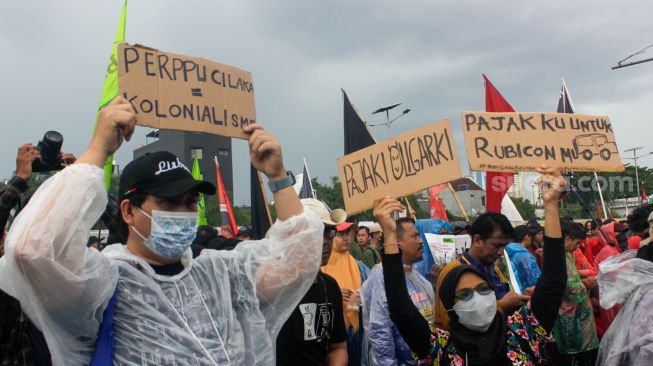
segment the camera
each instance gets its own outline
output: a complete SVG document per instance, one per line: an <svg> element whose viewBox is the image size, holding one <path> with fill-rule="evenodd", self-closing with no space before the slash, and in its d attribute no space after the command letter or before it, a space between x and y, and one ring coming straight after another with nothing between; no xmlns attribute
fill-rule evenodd
<svg viewBox="0 0 653 366"><path fill-rule="evenodd" d="M57 171L63 169L63 162L61 154L61 149L63 142L63 138L62 134L56 131L47 131L44 135L41 141L38 142L37 147L41 155L41 159L37 159L32 162L32 172L44 172Z"/></svg>

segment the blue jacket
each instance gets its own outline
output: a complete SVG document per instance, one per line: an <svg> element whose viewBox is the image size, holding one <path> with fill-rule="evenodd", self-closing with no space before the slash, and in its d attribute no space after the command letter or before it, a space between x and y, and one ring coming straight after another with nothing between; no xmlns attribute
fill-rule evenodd
<svg viewBox="0 0 653 366"><path fill-rule="evenodd" d="M410 349L403 339L390 318L384 286L382 264L377 264L371 272L361 291L363 310L363 321L365 332L363 365L393 366L398 365L417 365L412 357ZM427 320L433 320L434 302L435 297L430 282L417 272L406 272L406 280L408 291L414 303Z"/></svg>
<svg viewBox="0 0 653 366"><path fill-rule="evenodd" d="M430 269L435 263L424 233L439 234L442 227L445 227L448 234L452 233L452 227L449 222L439 219L421 219L416 221L415 225L423 242L423 260L415 263L414 267L427 279L430 280Z"/></svg>
<svg viewBox="0 0 653 366"><path fill-rule="evenodd" d="M518 243L510 243L506 248L506 249L514 268L522 289L534 286L541 274L541 272L536 259L528 250Z"/></svg>
<svg viewBox="0 0 653 366"><path fill-rule="evenodd" d="M371 270L360 260L356 260L359 270L361 277L361 283L364 283L367 279L369 275Z"/></svg>

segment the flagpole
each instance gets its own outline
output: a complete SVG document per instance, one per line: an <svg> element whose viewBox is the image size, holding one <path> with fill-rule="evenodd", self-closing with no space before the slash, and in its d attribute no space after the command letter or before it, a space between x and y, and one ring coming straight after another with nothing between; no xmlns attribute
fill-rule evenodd
<svg viewBox="0 0 653 366"><path fill-rule="evenodd" d="M404 197L405 203L406 203L406 207L408 211L408 215L414 222L417 219L415 211L413 210L411 205L408 199L408 197Z"/></svg>
<svg viewBox="0 0 653 366"><path fill-rule="evenodd" d="M260 187L264 198L264 202L263 203L265 207L269 222L273 225L273 223L270 211L268 204L268 198L267 193L263 185L263 182L261 177L261 173L257 170L257 175Z"/></svg>
<svg viewBox="0 0 653 366"><path fill-rule="evenodd" d="M303 158L304 166L304 168L308 177L309 182L311 182L310 189L311 187L311 192L314 198L317 199L317 196L315 191L313 188L311 180L310 175L305 158Z"/></svg>
<svg viewBox="0 0 653 366"><path fill-rule="evenodd" d="M267 193L264 186L263 187L263 182L261 176L260 171L256 171L258 183L260 187L264 200L263 204L266 210L266 213L268 218L268 222L272 225L273 223L270 211L268 204L268 198ZM217 163L217 157L215 157L216 161ZM252 204L251 202L250 205Z"/></svg>
<svg viewBox="0 0 653 366"><path fill-rule="evenodd" d="M598 181L598 176L596 172L594 172L594 175L598 190L602 206L604 217L606 218L608 217L607 214L605 203L603 198L602 191L599 180Z"/></svg>
<svg viewBox="0 0 653 366"><path fill-rule="evenodd" d="M449 189L451 190L453 196L455 201L463 214L465 221L469 221L469 218L466 212L453 187L451 183L449 181L447 184Z"/></svg>

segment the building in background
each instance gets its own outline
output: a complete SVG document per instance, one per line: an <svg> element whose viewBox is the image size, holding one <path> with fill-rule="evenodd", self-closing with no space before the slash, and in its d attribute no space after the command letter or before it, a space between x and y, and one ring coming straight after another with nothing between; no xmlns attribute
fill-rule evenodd
<svg viewBox="0 0 653 366"><path fill-rule="evenodd" d="M521 172L519 172L514 174L513 179L513 183L507 193L510 197L515 198L524 198L524 174Z"/></svg>
<svg viewBox="0 0 653 366"><path fill-rule="evenodd" d="M608 203L606 202L609 206L614 218L624 218L635 209L639 207L642 203L644 204L648 204L648 202L642 202L640 197L623 197L614 199Z"/></svg>
<svg viewBox="0 0 653 366"><path fill-rule="evenodd" d="M198 159L203 179L216 184L216 174L214 160L214 156L217 156L226 190L233 193L232 145L230 138L211 134L203 133L157 129L146 135L146 145L137 148L133 153L133 157L136 158L155 151L168 151L178 156L186 166L191 170L194 158Z"/></svg>
<svg viewBox="0 0 653 366"><path fill-rule="evenodd" d="M486 183L485 180L485 172L479 171L472 171L473 178L472 178L475 183L483 189L487 188L485 186Z"/></svg>
<svg viewBox="0 0 653 366"><path fill-rule="evenodd" d="M531 186L531 197L530 201L535 207L539 207L543 206L543 203L541 195L542 191L540 185L534 182Z"/></svg>
<svg viewBox="0 0 653 366"><path fill-rule="evenodd" d="M484 189L473 180L468 178L462 178L450 182L460 202L470 219L471 221L477 215L483 213L485 210L485 198L486 194ZM441 192L439 196L448 211L459 217L463 217L462 212L454 198L450 189L446 189Z"/></svg>

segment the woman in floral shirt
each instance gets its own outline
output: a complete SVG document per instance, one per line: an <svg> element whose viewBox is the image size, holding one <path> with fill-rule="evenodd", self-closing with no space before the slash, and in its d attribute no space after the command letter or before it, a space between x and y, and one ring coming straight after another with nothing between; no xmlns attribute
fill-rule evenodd
<svg viewBox="0 0 653 366"><path fill-rule="evenodd" d="M497 311L495 297L487 280L472 266L459 266L446 275L439 293L441 299L450 316L450 332L437 328L422 317L412 303L406 289L399 246L386 244L382 261L387 300L391 318L412 350L420 365L540 365L542 350L555 321L566 286L565 255L559 220L558 201L561 189L565 183L558 170L542 166L543 199L545 203L545 251L542 272L530 302L508 317ZM395 224L391 214L402 209L401 203L387 196L375 202L374 216L383 228L386 243L396 243Z"/></svg>

